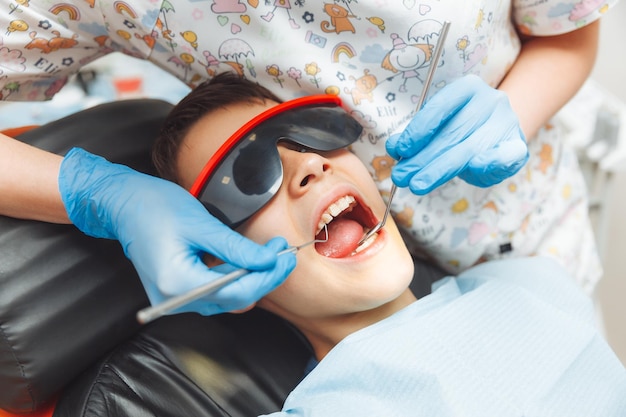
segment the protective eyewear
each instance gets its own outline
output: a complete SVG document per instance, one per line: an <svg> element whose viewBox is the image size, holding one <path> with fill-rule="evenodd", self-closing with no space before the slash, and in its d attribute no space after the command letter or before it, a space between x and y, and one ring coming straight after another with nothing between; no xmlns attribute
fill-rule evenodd
<svg viewBox="0 0 626 417"><path fill-rule="evenodd" d="M211 214L230 227L235 228L240 225L268 203L279 190L283 179L283 168L277 146L279 142L286 141L308 150L323 152L337 150L348 146L359 138L363 127L341 107L341 101L338 97L330 95L315 95L288 101L271 108L252 119L234 133L209 160L189 191L201 201Z"/></svg>

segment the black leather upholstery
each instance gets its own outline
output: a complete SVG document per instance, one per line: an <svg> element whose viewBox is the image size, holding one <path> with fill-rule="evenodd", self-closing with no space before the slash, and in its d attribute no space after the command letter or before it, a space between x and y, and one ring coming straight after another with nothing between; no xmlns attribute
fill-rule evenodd
<svg viewBox="0 0 626 417"><path fill-rule="evenodd" d="M135 311L149 304L131 263L125 257L119 244L114 241L89 238L70 225L58 225L0 217L0 408L14 412L32 411L44 405L61 389L96 359L136 332L139 327L134 318ZM117 162L129 164L145 172L153 172L148 151L171 104L156 99L105 104L76 114L23 134L19 139L44 149L63 154L73 146L79 146Z"/></svg>
<svg viewBox="0 0 626 417"><path fill-rule="evenodd" d="M221 416L244 417L279 410L285 397L303 376L310 354L305 342L283 321L259 309L242 315L224 315L213 317L203 317L193 314L165 317L153 322L129 341L121 345L99 364L74 382L64 392L55 410L55 417L74 417L78 415L86 417L201 416L208 417Z"/></svg>
<svg viewBox="0 0 626 417"><path fill-rule="evenodd" d="M134 318L136 311L148 304L139 280L117 242L86 237L73 227L0 218L0 408L17 413L34 410L58 397L54 417L229 416L252 416L278 410L287 394L301 379L310 356L308 346L298 333L282 320L260 310L254 310L242 315L222 315L210 317L188 314L164 317L140 329ZM149 151L162 119L172 106L157 100L133 100L102 105L30 132L19 138L37 146L63 154L74 145L151 174ZM419 294L428 293L431 282L445 275L443 271L417 259L416 278L411 287Z"/></svg>

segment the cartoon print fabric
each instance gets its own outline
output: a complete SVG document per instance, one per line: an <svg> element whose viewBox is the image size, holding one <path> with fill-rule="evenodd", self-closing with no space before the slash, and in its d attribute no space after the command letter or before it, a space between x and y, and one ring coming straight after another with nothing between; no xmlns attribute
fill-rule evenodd
<svg viewBox="0 0 626 417"><path fill-rule="evenodd" d="M0 37L0 99L49 100L81 66L114 50L149 60L185 81L191 87L220 72L233 71L268 87L284 99L321 92L339 95L366 129L352 150L368 165L384 196L389 190L392 160L385 154L384 143L390 134L398 132L412 116L444 20L452 23L429 95L463 74L477 74L496 87L515 60L521 46L516 31L527 34L550 35L572 31L597 19L618 0L517 0L510 2L498 0L333 0L144 0L140 1L82 0L72 3L49 0L12 0L3 4ZM418 197L400 189L394 201L395 218L451 272L456 273L481 260L512 255L547 254L559 258L589 288L602 274L586 212L586 191L572 151L564 147L557 126L547 126L530 145L531 158L526 168L505 182L490 189L478 189L455 179L427 196Z"/></svg>

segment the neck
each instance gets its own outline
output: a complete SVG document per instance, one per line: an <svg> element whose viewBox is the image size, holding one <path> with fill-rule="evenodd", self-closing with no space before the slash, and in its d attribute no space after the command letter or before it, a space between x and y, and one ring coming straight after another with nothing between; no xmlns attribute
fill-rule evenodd
<svg viewBox="0 0 626 417"><path fill-rule="evenodd" d="M294 323L311 343L317 360L323 359L333 347L350 334L376 323L392 315L416 301L416 296L408 289L394 300L375 309L345 315L326 319L316 320L314 324L309 323L305 326L300 326L296 323Z"/></svg>

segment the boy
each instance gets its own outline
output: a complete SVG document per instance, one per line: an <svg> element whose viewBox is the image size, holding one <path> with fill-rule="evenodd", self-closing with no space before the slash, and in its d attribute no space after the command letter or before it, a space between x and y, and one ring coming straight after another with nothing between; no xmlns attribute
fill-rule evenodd
<svg viewBox="0 0 626 417"><path fill-rule="evenodd" d="M288 320L310 341L318 364L287 398L281 415L336 416L566 416L626 416L626 371L595 329L592 304L553 261L537 258L484 263L455 278L448 277L435 284L432 294L417 300L408 288L413 274L413 262L392 219L379 233L358 247L362 235L379 221L386 208L366 168L346 147L358 139L361 131L333 97L308 98L282 103L264 88L232 76L219 76L197 88L172 111L154 148L154 162L161 174L193 192L215 216L250 239L263 244L278 234L294 245L324 236L328 228L328 241L299 251L297 266L286 282L256 304ZM282 255L280 262L291 262L293 255Z"/></svg>

